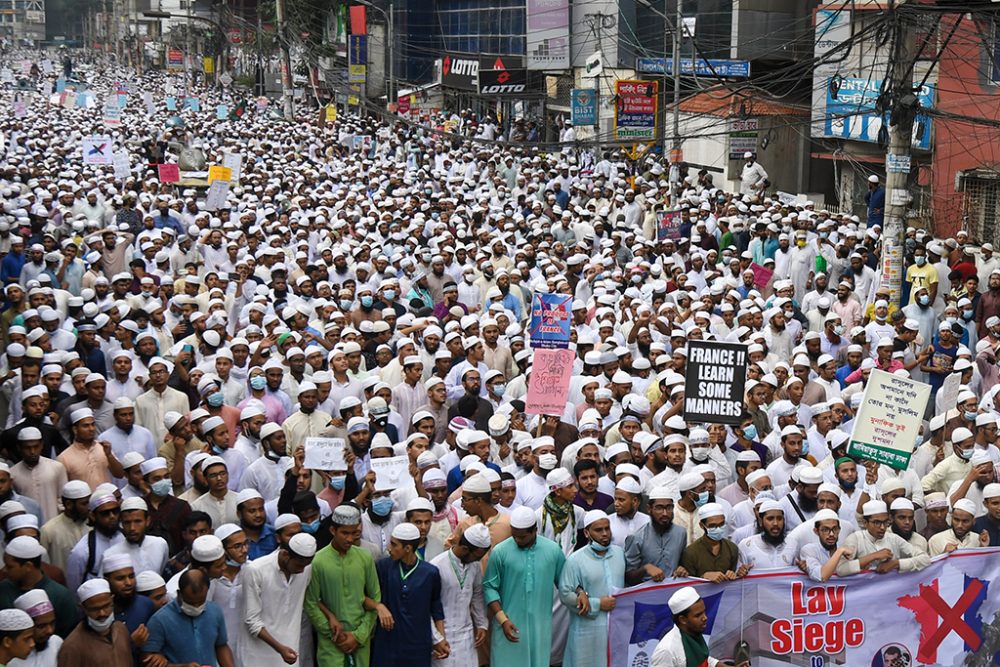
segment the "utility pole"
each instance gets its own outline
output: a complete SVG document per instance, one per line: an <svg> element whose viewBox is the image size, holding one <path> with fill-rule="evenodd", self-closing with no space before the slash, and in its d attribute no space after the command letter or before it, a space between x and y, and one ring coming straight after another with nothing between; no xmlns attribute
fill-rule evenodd
<svg viewBox="0 0 1000 667"><path fill-rule="evenodd" d="M293 97L290 52L288 46L285 0L276 0L276 15L278 27L277 33L282 54L281 69L283 112L284 118L289 121L293 119Z"/></svg>
<svg viewBox="0 0 1000 667"><path fill-rule="evenodd" d="M673 105L672 120L673 126L672 149L670 157L671 162L679 162L681 147L681 141L679 125L679 106L681 90L680 84L681 80L681 66L680 62L683 18L682 7L682 0L675 0L676 8L672 54L672 67L674 80L673 95Z"/></svg>
<svg viewBox="0 0 1000 667"><path fill-rule="evenodd" d="M903 273L905 216L909 197L907 184L912 158L912 129L919 102L913 90L913 69L917 52L914 35L907 22L907 17L900 13L900 7L891 2L889 9L895 29L889 86L889 143L886 158L885 206L883 232L882 271L882 284L891 289L890 306L899 304Z"/></svg>

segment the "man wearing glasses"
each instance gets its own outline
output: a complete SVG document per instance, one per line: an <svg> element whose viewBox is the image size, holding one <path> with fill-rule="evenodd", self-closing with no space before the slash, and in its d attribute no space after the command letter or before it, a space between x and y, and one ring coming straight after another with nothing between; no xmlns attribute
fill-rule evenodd
<svg viewBox="0 0 1000 667"><path fill-rule="evenodd" d="M874 500L864 504L862 513L864 517L865 527L849 536L845 541L844 548L834 553L833 558L837 559L836 572L840 577L856 574L864 570L872 569L881 574L897 570L901 572L920 571L930 563L930 558L927 553L920 553L901 537L888 531L891 521L888 509L884 501Z"/></svg>

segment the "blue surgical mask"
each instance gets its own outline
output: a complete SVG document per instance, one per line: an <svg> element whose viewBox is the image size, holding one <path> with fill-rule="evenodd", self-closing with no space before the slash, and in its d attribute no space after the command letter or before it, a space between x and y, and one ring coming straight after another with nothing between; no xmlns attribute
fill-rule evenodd
<svg viewBox="0 0 1000 667"><path fill-rule="evenodd" d="M226 565L230 567L239 567L242 565L236 561L232 559L227 557L226 560Z"/></svg>
<svg viewBox="0 0 1000 667"><path fill-rule="evenodd" d="M350 309L353 303L351 300L344 299L339 301L340 306L342 310L346 311Z"/></svg>
<svg viewBox="0 0 1000 667"><path fill-rule="evenodd" d="M915 447L918 447L924 443L924 435L919 433L916 437L915 443Z"/></svg>
<svg viewBox="0 0 1000 667"><path fill-rule="evenodd" d="M329 480L329 485L331 489L337 490L341 490L345 488L346 480L346 475L341 475L337 476L331 476Z"/></svg>
<svg viewBox="0 0 1000 667"><path fill-rule="evenodd" d="M602 554L608 551L610 545L602 545L596 542L592 541L589 544L590 548L595 552L599 554Z"/></svg>
<svg viewBox="0 0 1000 667"><path fill-rule="evenodd" d="M958 453L961 458L965 460L970 460L974 452L974 447L969 449L958 449Z"/></svg>
<svg viewBox="0 0 1000 667"><path fill-rule="evenodd" d="M722 541L725 537L725 526L709 528L705 531L708 538L714 541Z"/></svg>
<svg viewBox="0 0 1000 667"><path fill-rule="evenodd" d="M387 300L392 300L396 297L396 293L395 290L384 290L383 294Z"/></svg>
<svg viewBox="0 0 1000 667"><path fill-rule="evenodd" d="M495 383L493 387L495 395L499 396L503 396L506 388L506 383Z"/></svg>
<svg viewBox="0 0 1000 667"><path fill-rule="evenodd" d="M928 295L921 295L918 299L920 305L924 306L928 306L930 302L930 299Z"/></svg>
<svg viewBox="0 0 1000 667"><path fill-rule="evenodd" d="M393 508L393 501L391 497L386 496L376 498L371 501L372 511L379 516L385 516L389 515Z"/></svg>
<svg viewBox="0 0 1000 667"><path fill-rule="evenodd" d="M964 418L968 421L975 421L978 415L978 413L974 411L964 411Z"/></svg>
<svg viewBox="0 0 1000 667"><path fill-rule="evenodd" d="M311 534L315 534L318 530L320 525L320 519L317 519L307 524L301 524L302 530L307 533Z"/></svg>
<svg viewBox="0 0 1000 667"><path fill-rule="evenodd" d="M151 486L152 493L158 496L164 497L171 494L172 488L171 480L169 478L165 478L153 483Z"/></svg>
<svg viewBox="0 0 1000 667"><path fill-rule="evenodd" d="M263 390L266 386L266 379L264 375L259 375L251 378L250 383L251 388L258 391Z"/></svg>
<svg viewBox="0 0 1000 667"><path fill-rule="evenodd" d="M965 309L963 312L963 317L968 320L971 320L974 316L974 310L969 309Z"/></svg>
<svg viewBox="0 0 1000 667"><path fill-rule="evenodd" d="M755 440L758 436L757 430L755 425L751 424L743 428L744 437L749 440Z"/></svg>
<svg viewBox="0 0 1000 667"><path fill-rule="evenodd" d="M211 394L207 398L207 403L212 407L221 407L224 402L224 395L220 390Z"/></svg>
<svg viewBox="0 0 1000 667"><path fill-rule="evenodd" d="M701 507L708 503L710 495L708 491L704 491L697 494L697 498L695 502L696 507Z"/></svg>
<svg viewBox="0 0 1000 667"><path fill-rule="evenodd" d="M804 458L808 455L809 451L809 444L808 439L804 439L802 445L800 457Z"/></svg>
<svg viewBox="0 0 1000 667"><path fill-rule="evenodd" d="M915 256L915 261L916 265L921 266L923 266L926 262L926 257L922 256L917 256L916 258Z"/></svg>
<svg viewBox="0 0 1000 667"><path fill-rule="evenodd" d="M373 304L373 297L369 296L363 296L360 300L362 307L366 308L370 308Z"/></svg>

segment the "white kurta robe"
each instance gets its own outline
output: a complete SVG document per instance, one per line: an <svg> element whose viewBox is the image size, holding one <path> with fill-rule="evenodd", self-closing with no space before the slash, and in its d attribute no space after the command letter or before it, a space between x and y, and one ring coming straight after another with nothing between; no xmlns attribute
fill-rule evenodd
<svg viewBox="0 0 1000 667"><path fill-rule="evenodd" d="M278 566L279 550L244 565L243 572L243 590L242 594L245 625L250 635L244 647L242 664L264 667L279 667L286 664L278 653L257 636L264 627L279 642L303 654L300 640L302 627L300 611L303 607L305 592L311 576L311 566L306 567L303 573L287 578ZM300 658L293 666L303 664Z"/></svg>
<svg viewBox="0 0 1000 667"><path fill-rule="evenodd" d="M488 629L488 623L482 585L482 567L478 561L468 564L462 564L449 550L428 561L439 569L441 582L441 598L445 615L445 632L451 651L448 658L441 660L433 660L434 667L465 667L478 664L478 657L474 642L474 632L476 628ZM432 629L433 641L437 643L441 639L436 629Z"/></svg>

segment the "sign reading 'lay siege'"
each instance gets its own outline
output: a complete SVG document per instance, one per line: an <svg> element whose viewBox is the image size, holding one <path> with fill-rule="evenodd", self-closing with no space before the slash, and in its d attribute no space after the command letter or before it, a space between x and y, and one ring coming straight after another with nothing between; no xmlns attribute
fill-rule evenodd
<svg viewBox="0 0 1000 667"><path fill-rule="evenodd" d="M685 377L684 420L690 423L715 423L738 424L743 410L743 400L748 354L746 344L729 342L689 341Z"/></svg>

